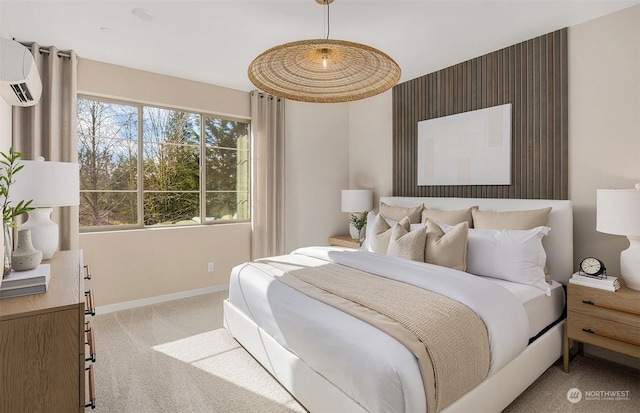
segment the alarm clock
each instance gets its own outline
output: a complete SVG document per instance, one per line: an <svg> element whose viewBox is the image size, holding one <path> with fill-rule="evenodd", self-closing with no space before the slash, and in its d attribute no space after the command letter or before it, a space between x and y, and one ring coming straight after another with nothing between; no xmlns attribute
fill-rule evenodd
<svg viewBox="0 0 640 413"><path fill-rule="evenodd" d="M602 276L604 273L606 277L606 269L604 263L600 260L596 258L592 257L587 257L582 260L580 264L580 271L589 276L598 277Z"/></svg>

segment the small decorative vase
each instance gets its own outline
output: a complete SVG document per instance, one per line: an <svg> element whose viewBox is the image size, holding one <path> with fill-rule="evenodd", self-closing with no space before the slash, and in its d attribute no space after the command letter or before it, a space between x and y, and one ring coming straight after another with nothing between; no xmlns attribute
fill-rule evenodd
<svg viewBox="0 0 640 413"><path fill-rule="evenodd" d="M366 233L366 229L367 225L366 224L359 230L358 235L358 241L362 242L363 241L364 241Z"/></svg>
<svg viewBox="0 0 640 413"><path fill-rule="evenodd" d="M360 235L359 231L356 228L351 222L350 225L349 229L350 235L353 240L358 240Z"/></svg>
<svg viewBox="0 0 640 413"><path fill-rule="evenodd" d="M31 229L22 229L18 231L18 243L16 249L12 255L12 268L16 271L24 271L34 269L41 263L43 255L41 251L34 249L31 238Z"/></svg>
<svg viewBox="0 0 640 413"><path fill-rule="evenodd" d="M11 272L12 264L12 251L13 247L12 242L12 228L7 224L3 222L3 236L4 240L3 259L3 278L7 278Z"/></svg>

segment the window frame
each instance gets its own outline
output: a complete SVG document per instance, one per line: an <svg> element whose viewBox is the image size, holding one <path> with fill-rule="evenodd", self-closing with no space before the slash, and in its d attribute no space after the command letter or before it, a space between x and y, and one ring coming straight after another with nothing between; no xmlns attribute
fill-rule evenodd
<svg viewBox="0 0 640 413"><path fill-rule="evenodd" d="M87 99L110 104L131 106L137 109L137 168L137 178L136 183L137 187L135 191L115 190L79 190L81 194L85 192L97 191L103 193L109 192L120 193L135 192L137 201L137 224L89 226L78 225L80 233L160 229L185 228L197 226L244 223L252 222L252 190L253 186L252 155L252 126L250 118L231 116L177 106L170 106L158 104L145 103L133 100L107 97L85 93L77 93L77 99ZM199 171L199 214L200 222L177 225L144 225L144 153L143 149L144 143L143 136L144 106L158 109L191 113L200 117L200 143L199 148L200 162L198 167ZM240 219L218 219L210 221L206 219L207 198L206 163L206 150L216 148L246 152L248 161L247 174L249 183L247 191L248 207L248 218ZM214 146L207 148L206 141L206 129L205 118L222 119L226 121L247 123L247 149L245 150ZM220 192L234 192L221 190ZM235 190L236 193L243 192Z"/></svg>

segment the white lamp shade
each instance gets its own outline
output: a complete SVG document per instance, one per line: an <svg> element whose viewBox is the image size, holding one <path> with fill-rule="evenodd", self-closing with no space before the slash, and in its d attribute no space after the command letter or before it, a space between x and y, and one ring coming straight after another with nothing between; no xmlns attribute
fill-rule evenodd
<svg viewBox="0 0 640 413"><path fill-rule="evenodd" d="M597 189L597 219L596 230L600 232L611 234L629 236L640 237L640 189Z"/></svg>
<svg viewBox="0 0 640 413"><path fill-rule="evenodd" d="M9 197L14 206L21 200L33 200L31 207L53 207L79 205L79 167L76 163L44 161L39 159L38 161L19 161L24 167L14 177L15 183L11 184Z"/></svg>
<svg viewBox="0 0 640 413"><path fill-rule="evenodd" d="M341 203L341 212L363 212L371 210L372 206L372 190L342 190Z"/></svg>

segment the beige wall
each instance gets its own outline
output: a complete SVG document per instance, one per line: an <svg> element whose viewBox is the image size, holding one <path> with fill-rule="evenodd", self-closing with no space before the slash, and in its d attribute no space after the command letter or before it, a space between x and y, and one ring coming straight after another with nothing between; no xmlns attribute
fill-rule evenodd
<svg viewBox="0 0 640 413"><path fill-rule="evenodd" d="M285 120L286 141L285 146L285 172L286 176L285 185L285 251L289 252L298 247L313 245L326 245L328 236L348 233L348 214L340 212L341 206L341 189L349 189L349 116L347 104L318 104L287 101Z"/></svg>
<svg viewBox="0 0 640 413"><path fill-rule="evenodd" d="M250 102L249 93L222 87L124 67L80 58L78 65L78 93L86 93L97 96L125 99L129 99L143 103L159 105L167 105L188 110L196 110L221 115L250 119Z"/></svg>
<svg viewBox="0 0 640 413"><path fill-rule="evenodd" d="M87 282L87 288L93 289L97 307L214 286L224 287L228 283L230 272L233 266L250 259L249 248L251 237L251 225L246 223L172 228L160 228L126 231L117 231L81 234L80 241L84 254L85 263L90 265L93 278ZM214 262L214 272L207 272L207 262Z"/></svg>
<svg viewBox="0 0 640 413"><path fill-rule="evenodd" d="M640 182L640 5L569 28L569 196L574 204L574 255L576 263L583 257L595 256L603 259L611 275L619 275L619 252L629 246L625 237L596 233L596 188L632 188L635 183Z"/></svg>
<svg viewBox="0 0 640 413"><path fill-rule="evenodd" d="M373 97L359 101L351 102L349 106L349 177L351 189L372 189L374 196L374 207L378 205L380 196L388 196L392 195L392 118L392 90L388 91Z"/></svg>
<svg viewBox="0 0 640 413"><path fill-rule="evenodd" d="M640 179L640 5L631 8L588 22L570 28L568 49L569 57L569 196L574 206L574 259L576 267L580 260L587 256L596 256L604 261L610 275L619 275L620 267L619 260L620 252L630 245L625 237L603 234L596 231L596 188L632 188ZM638 368L636 359L592 346L586 346L586 352Z"/></svg>
<svg viewBox="0 0 640 413"><path fill-rule="evenodd" d="M102 306L217 286L224 287L228 282L231 267L250 259L251 224L246 223L187 227L87 233L80 234L80 246L84 250L85 260L91 267L94 278L86 284L93 289L97 305ZM117 97L150 104L165 105L248 119L250 115L250 99L248 93L87 60L80 58L78 69L78 91L83 93L105 97ZM214 272L207 272L208 262L214 262Z"/></svg>

